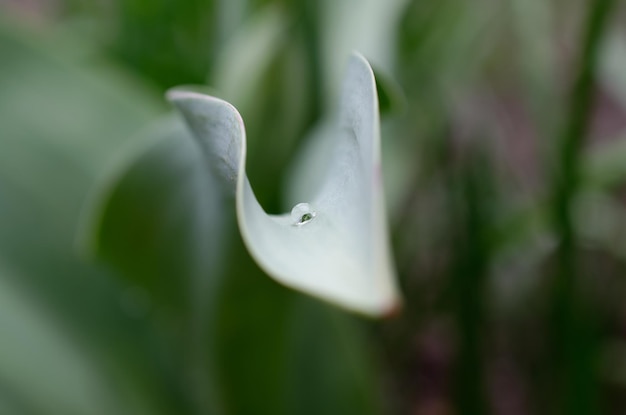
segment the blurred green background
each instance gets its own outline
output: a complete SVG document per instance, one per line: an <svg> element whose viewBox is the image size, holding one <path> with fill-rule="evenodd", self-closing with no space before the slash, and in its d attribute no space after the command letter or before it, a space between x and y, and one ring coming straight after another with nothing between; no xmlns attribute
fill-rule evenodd
<svg viewBox="0 0 626 415"><path fill-rule="evenodd" d="M0 0L0 414L427 414L623 414L626 410L626 29L626 4L617 0L234 0ZM221 196L198 150L162 97L170 86L201 83L209 92L232 102L242 113L248 133L248 173L260 202L270 212L283 212L282 190L301 141L333 111L344 66L352 49L361 51L376 69L383 122L383 158L393 249L406 306L397 316L370 322L281 287L259 270L242 245L230 199Z"/></svg>

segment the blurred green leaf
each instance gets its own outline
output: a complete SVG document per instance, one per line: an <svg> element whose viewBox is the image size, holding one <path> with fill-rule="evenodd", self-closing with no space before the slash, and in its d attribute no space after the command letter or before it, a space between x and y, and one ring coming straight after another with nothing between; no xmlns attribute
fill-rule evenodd
<svg viewBox="0 0 626 415"><path fill-rule="evenodd" d="M113 24L115 29L115 37L112 51L146 79L150 79L164 89L179 84L199 83L204 79L211 65L216 47L214 42L218 34L218 28L224 24L217 18L222 16L217 11L219 1L205 0L193 0L182 2L174 0L121 0L116 2Z"/></svg>
<svg viewBox="0 0 626 415"><path fill-rule="evenodd" d="M291 323L291 332L293 340L292 365L289 372L288 405L288 413L304 415L356 413L366 415L378 414L382 412L381 380L363 324L354 317L315 301L303 298L296 305Z"/></svg>
<svg viewBox="0 0 626 415"><path fill-rule="evenodd" d="M138 83L92 53L87 60L76 58L52 37L45 38L29 34L0 20L0 52L4 58L0 70L0 123L2 127L0 161L0 173L3 184L18 193L13 197L5 197L5 209L28 209L33 216L28 220L47 221L44 225L57 233L54 247L69 249L73 240L74 224L86 191L97 173L108 161L115 148L146 122L158 113L160 106ZM22 239L23 230L18 222L6 220L1 222L2 235ZM17 206L20 199L29 201L26 206ZM12 248L16 240L8 239L12 242L8 248Z"/></svg>
<svg viewBox="0 0 626 415"><path fill-rule="evenodd" d="M173 118L154 124L135 144L135 148L124 154L124 158L95 191L93 227L89 232L91 249L98 257L115 266L136 285L145 289L152 301L166 306L171 311L188 312L187 308L195 297L202 296L194 302L205 302L207 294L199 292L211 290L216 281L216 275L224 246L222 195L214 180L201 148L197 144L180 120Z"/></svg>
<svg viewBox="0 0 626 415"><path fill-rule="evenodd" d="M0 402L4 394L10 395L11 400L16 403L21 413L35 413L44 414L57 413L94 414L130 413L114 395L106 378L102 376L87 356L71 342L61 326L47 315L47 310L27 295L21 292L10 283L9 272L5 267L0 266L0 332L2 336L0 343Z"/></svg>
<svg viewBox="0 0 626 415"><path fill-rule="evenodd" d="M223 48L219 56L209 82L215 84L222 98L232 103L242 111L247 111L250 106L259 106L258 95L263 85L263 78L269 69L276 56L288 41L285 37L288 23L285 15L280 9L273 7L268 7L255 15L239 29L235 36L228 41L227 46Z"/></svg>
<svg viewBox="0 0 626 415"><path fill-rule="evenodd" d="M449 98L448 94L462 91L479 74L479 70L484 66L486 58L493 49L498 38L493 35L495 27L490 24L498 17L498 7L489 7L477 8L475 5L455 0L444 0L437 2L425 2L414 0L408 2L397 27L399 31L398 43L399 73L404 76L408 95L415 101L427 100L438 100Z"/></svg>
<svg viewBox="0 0 626 415"><path fill-rule="evenodd" d="M135 147L123 154L124 158L94 192L91 223L86 226L86 241L96 256L112 266L145 295L143 307L151 306L154 316L164 322L171 338L176 365L189 380L189 396L199 412L214 412L218 404L206 357L212 347L206 334L213 321L214 300L221 272L221 261L228 238L223 233L225 222L220 189L216 185L202 150L193 139L179 119L171 118L155 124L135 143Z"/></svg>
<svg viewBox="0 0 626 415"><path fill-rule="evenodd" d="M78 37L61 37L49 32L35 34L8 22L0 18L0 52L3 57L0 73L0 124L0 253L12 271L0 276L3 284L14 284L21 294L25 310L37 306L46 312L45 323L32 323L32 336L54 337L51 341L66 344L89 361L88 365L109 390L90 392L81 405L106 408L92 400L110 399L117 402L115 408L102 413L168 413L178 397L175 391L165 395L165 366L158 355L159 332L128 311L124 304L126 288L111 281L111 275L98 268L81 263L76 258L73 245L82 204L97 175L123 141L160 112L162 107L147 88L102 58L91 44ZM2 389L16 396L45 396L47 400L64 399L69 382L80 382L81 370L72 372L67 386L60 379L61 373L41 376L37 382L15 378L4 379ZM57 352L60 346L42 344L34 359L23 356L21 362L33 366L20 368L14 376L36 372L43 362L54 366L61 357ZM40 404L33 413L71 413L65 410L48 407L43 411ZM6 324L20 324L19 313L4 314ZM87 388L100 388L91 380L87 379Z"/></svg>
<svg viewBox="0 0 626 415"><path fill-rule="evenodd" d="M371 341L364 329L364 324L336 309L312 299L304 297L275 283L262 273L246 253L240 240L229 258L228 269L219 303L219 321L215 335L218 343L215 356L219 370L219 382L227 414L289 415L294 414L380 414L382 409L380 390L381 375L369 345Z"/></svg>

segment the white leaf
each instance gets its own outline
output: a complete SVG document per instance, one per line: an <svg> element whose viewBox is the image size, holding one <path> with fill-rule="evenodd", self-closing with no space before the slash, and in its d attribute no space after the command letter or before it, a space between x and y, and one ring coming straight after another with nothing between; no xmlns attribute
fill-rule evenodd
<svg viewBox="0 0 626 415"><path fill-rule="evenodd" d="M400 302L395 280L395 274L390 259L380 161L380 130L375 80L370 66L362 56L355 53L350 60L344 82L338 119L331 131L334 144L330 146L319 146L312 149L331 152L322 158L313 153L310 158L329 160L326 169L317 171L324 176L317 183L317 190L312 193L289 213L269 216L258 203L245 173L246 143L243 121L235 108L225 101L209 96L182 90L171 90L167 96L181 112L217 173L235 189L237 214L240 229L247 247L260 266L272 277L283 284L357 312L373 316L385 315L398 307Z"/></svg>

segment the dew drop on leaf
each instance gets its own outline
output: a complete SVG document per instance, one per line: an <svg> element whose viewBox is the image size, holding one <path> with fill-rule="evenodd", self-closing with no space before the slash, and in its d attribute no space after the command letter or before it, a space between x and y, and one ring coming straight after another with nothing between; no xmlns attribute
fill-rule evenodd
<svg viewBox="0 0 626 415"><path fill-rule="evenodd" d="M312 209L308 203L300 203L295 205L291 211L291 217L295 226L300 226L306 224L316 217L316 212Z"/></svg>

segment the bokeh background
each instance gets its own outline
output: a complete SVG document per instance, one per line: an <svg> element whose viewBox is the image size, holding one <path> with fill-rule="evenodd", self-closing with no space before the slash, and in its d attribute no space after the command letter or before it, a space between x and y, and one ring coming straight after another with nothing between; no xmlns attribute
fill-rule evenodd
<svg viewBox="0 0 626 415"><path fill-rule="evenodd" d="M626 410L626 3L616 0L95 0L0 0L0 414L402 414L425 415L480 414L623 414ZM360 50L371 62L377 76L383 123L383 152L390 230L405 306L399 314L377 321L363 319L282 287L262 273L247 254L238 233L231 199L221 196L194 144L181 130L162 94L179 84L196 84L236 105L245 120L249 142L248 173L260 201L269 212L283 212L282 191L301 144L333 111L344 66L352 49Z"/></svg>

